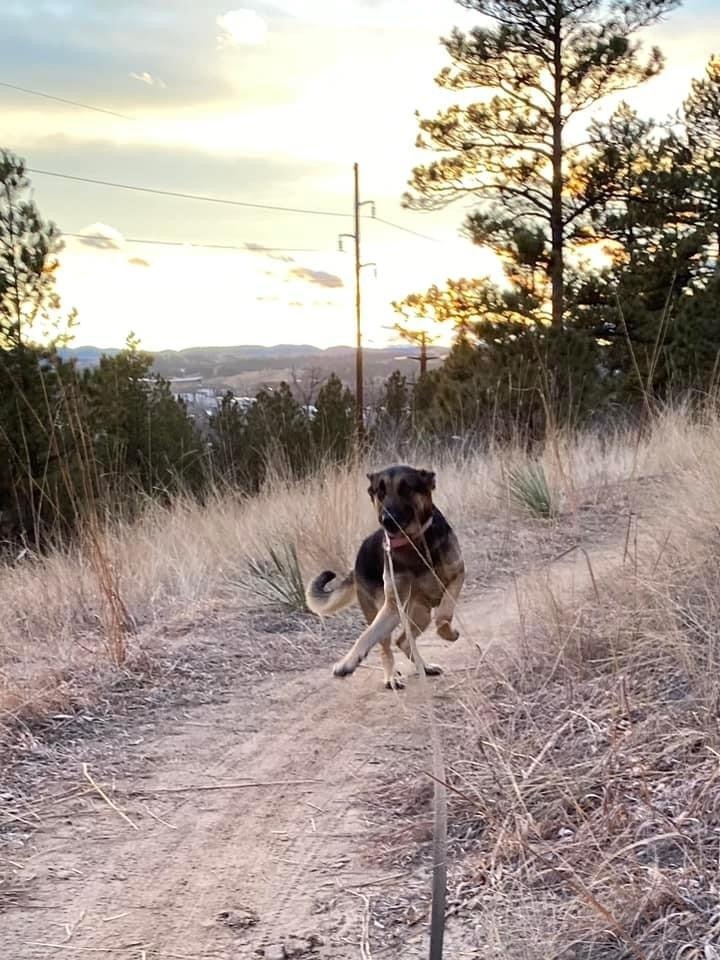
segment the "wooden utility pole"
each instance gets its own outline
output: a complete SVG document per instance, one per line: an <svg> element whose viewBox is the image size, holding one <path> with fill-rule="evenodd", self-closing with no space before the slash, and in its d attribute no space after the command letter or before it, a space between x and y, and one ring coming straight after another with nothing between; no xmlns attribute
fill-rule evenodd
<svg viewBox="0 0 720 960"><path fill-rule="evenodd" d="M408 360L419 361L419 372L421 377L426 374L429 360L438 359L437 355L430 355L428 352L428 346L432 343L432 339L429 333L425 331L414 331L406 330L398 325L386 329L394 329L406 341L418 345L420 351L418 355L409 355L403 358Z"/></svg>
<svg viewBox="0 0 720 960"><path fill-rule="evenodd" d="M428 340L428 334L422 331L420 338L420 354L419 358L420 368L420 376L424 376L427 370L428 356L427 352Z"/></svg>
<svg viewBox="0 0 720 960"><path fill-rule="evenodd" d="M355 316L356 334L355 411L356 435L358 446L362 444L365 435L364 412L364 379L362 333L361 269L366 266L374 266L374 264L365 264L361 262L360 217L360 208L365 205L370 204L372 209L372 215L375 216L375 206L373 201L361 201L359 185L359 164L354 163L354 234L341 234L339 238L339 250L343 251L342 239L346 237L354 241L355 253Z"/></svg>

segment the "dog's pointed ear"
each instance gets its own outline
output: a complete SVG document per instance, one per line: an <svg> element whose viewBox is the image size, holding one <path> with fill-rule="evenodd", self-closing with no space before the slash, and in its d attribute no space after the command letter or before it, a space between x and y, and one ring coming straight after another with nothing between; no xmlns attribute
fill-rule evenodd
<svg viewBox="0 0 720 960"><path fill-rule="evenodd" d="M418 473L421 481L429 493L436 488L436 475L434 471L424 470L419 470Z"/></svg>
<svg viewBox="0 0 720 960"><path fill-rule="evenodd" d="M375 491L377 478L377 473L367 473L367 478L369 481L368 493L373 500Z"/></svg>

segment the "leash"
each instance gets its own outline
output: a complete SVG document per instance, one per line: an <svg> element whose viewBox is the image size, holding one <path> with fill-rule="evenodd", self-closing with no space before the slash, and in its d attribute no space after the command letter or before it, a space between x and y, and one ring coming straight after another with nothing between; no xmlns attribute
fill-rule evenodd
<svg viewBox="0 0 720 960"><path fill-rule="evenodd" d="M447 891L447 799L445 767L441 740L426 674L424 661L420 657L406 608L401 602L396 585L390 540L386 533L385 544L391 583L402 626L409 641L414 663L417 669L430 720L433 761L434 792L433 805L434 822L433 833L433 867L431 891L430 960L442 960L443 955Z"/></svg>

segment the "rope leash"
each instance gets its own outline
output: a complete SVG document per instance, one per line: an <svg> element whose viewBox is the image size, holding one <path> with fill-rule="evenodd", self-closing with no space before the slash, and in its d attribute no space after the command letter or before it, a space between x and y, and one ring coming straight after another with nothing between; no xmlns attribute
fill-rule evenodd
<svg viewBox="0 0 720 960"><path fill-rule="evenodd" d="M430 960L442 960L443 954L447 891L447 799L445 767L441 740L424 664L419 652L406 607L401 602L396 583L390 542L386 533L385 547L393 593L400 616L402 627L409 642L412 655L418 674L430 721L433 762L434 791L433 806L434 821L433 834L433 869L431 891Z"/></svg>

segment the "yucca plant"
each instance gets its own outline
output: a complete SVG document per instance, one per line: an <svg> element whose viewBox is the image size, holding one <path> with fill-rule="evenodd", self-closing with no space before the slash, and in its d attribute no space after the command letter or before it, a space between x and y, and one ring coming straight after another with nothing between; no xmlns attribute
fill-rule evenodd
<svg viewBox="0 0 720 960"><path fill-rule="evenodd" d="M268 604L280 607L290 612L298 612L305 609L305 588L296 548L293 542L278 549L271 547L268 552L268 559L262 560L252 558L249 562L250 571L254 579L255 592Z"/></svg>
<svg viewBox="0 0 720 960"><path fill-rule="evenodd" d="M508 474L508 486L511 499L518 505L536 517L549 518L556 516L558 512L557 506L553 492L550 487L543 465L538 462L531 462L511 469Z"/></svg>

